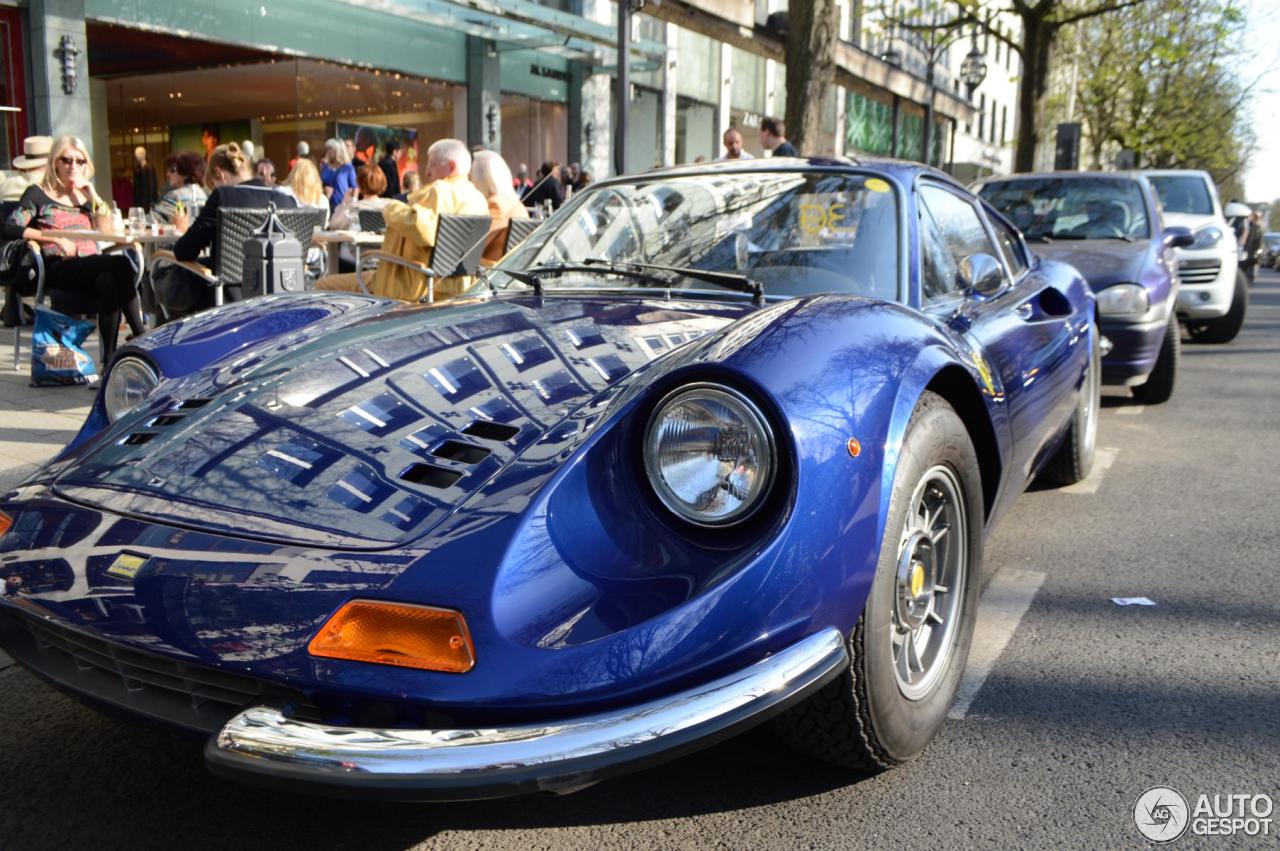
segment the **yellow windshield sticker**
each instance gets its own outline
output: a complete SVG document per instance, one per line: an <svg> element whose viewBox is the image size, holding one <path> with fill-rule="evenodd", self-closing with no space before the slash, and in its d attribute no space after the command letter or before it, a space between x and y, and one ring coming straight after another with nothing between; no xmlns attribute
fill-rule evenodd
<svg viewBox="0 0 1280 851"><path fill-rule="evenodd" d="M879 193L886 193L890 191L890 187L888 183L882 179L878 178L871 178L865 181L864 185L867 190Z"/></svg>
<svg viewBox="0 0 1280 851"><path fill-rule="evenodd" d="M828 205L816 204L801 204L799 209L800 215L800 227L803 232L812 235L827 231L837 234L851 234L856 228L856 222L847 204L843 202L836 202Z"/></svg>
<svg viewBox="0 0 1280 851"><path fill-rule="evenodd" d="M113 561L106 571L108 575L128 580L134 579L147 560L145 557L125 553L121 553Z"/></svg>

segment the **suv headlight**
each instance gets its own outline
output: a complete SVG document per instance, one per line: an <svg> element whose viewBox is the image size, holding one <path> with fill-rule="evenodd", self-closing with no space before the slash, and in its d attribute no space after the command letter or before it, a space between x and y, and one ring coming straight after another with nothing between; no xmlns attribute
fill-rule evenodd
<svg viewBox="0 0 1280 851"><path fill-rule="evenodd" d="M775 445L772 432L758 408L742 394L721 385L695 384L670 393L656 408L646 430L644 451L646 472L654 490L665 506L683 519L705 526L726 526L746 518L766 496L775 465Z"/></svg>
<svg viewBox="0 0 1280 851"><path fill-rule="evenodd" d="M1096 294L1096 303L1100 314L1106 316L1132 316L1145 314L1149 309L1150 305L1148 292L1145 288L1136 284L1117 284L1103 289Z"/></svg>
<svg viewBox="0 0 1280 851"><path fill-rule="evenodd" d="M147 361L137 357L127 356L121 358L113 365L107 378L103 393L104 405L108 419L112 423L144 402L159 384L159 377Z"/></svg>
<svg viewBox="0 0 1280 851"><path fill-rule="evenodd" d="M1220 242L1223 237L1223 231L1218 227L1214 226L1210 226L1200 230L1195 233L1195 240L1188 248L1188 250L1200 250L1212 248Z"/></svg>

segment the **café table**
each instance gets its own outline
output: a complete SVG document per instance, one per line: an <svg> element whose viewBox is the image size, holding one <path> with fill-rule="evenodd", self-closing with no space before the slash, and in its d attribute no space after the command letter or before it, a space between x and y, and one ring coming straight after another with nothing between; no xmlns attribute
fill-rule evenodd
<svg viewBox="0 0 1280 851"><path fill-rule="evenodd" d="M43 235L69 239L75 241L88 240L111 243L115 245L124 245L135 244L139 246L143 256L144 268L148 267L158 247L175 244L180 235L175 231L155 233L150 230L135 232L128 230L120 232L109 232L85 229L43 231Z"/></svg>
<svg viewBox="0 0 1280 851"><path fill-rule="evenodd" d="M332 275L339 271L339 254L341 246L346 244L355 246L357 264L359 260L359 253L361 248L380 247L383 241L383 234L377 233L340 230L331 231L327 230L316 230L312 236L312 243L324 248L327 256L327 272Z"/></svg>

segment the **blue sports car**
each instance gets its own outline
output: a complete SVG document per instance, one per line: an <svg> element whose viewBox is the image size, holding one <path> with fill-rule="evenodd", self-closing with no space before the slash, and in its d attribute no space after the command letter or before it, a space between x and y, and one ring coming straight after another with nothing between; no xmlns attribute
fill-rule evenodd
<svg viewBox="0 0 1280 851"><path fill-rule="evenodd" d="M1174 392L1180 355L1180 329L1175 309L1179 296L1174 249L1190 247L1196 239L1187 227L1165 225L1155 191L1145 176L1128 173L1073 173L1055 172L994 178L983 181L977 189L981 197L1005 215L1032 241L1038 254L1075 266L1087 279L1096 296L1104 348L1101 380L1108 385L1129 386L1138 400L1151 404L1167 402Z"/></svg>
<svg viewBox="0 0 1280 851"><path fill-rule="evenodd" d="M270 296L218 308L161 328L120 348L81 433L52 463L0 499L0 646L26 667L89 704L201 734L209 768L227 778L335 794L442 800L573 789L626 769L662 761L772 717L787 741L838 764L881 770L919 754L942 724L962 676L974 624L987 531L1035 475L1070 483L1088 473L1096 437L1100 341L1091 291L1073 268L1031 256L1015 228L942 173L902 163L785 159L669 170L605 181L576 196L460 299L414 306L346 293Z"/></svg>

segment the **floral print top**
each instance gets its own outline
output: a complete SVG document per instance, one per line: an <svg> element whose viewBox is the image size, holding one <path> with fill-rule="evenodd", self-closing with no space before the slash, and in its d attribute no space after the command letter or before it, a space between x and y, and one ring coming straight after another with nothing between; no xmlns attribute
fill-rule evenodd
<svg viewBox="0 0 1280 851"><path fill-rule="evenodd" d="M19 202L4 222L4 237L9 240L21 239L23 230L28 227L43 230L91 230L95 228L89 203L79 206L73 206L56 201L49 197L41 187L33 185L27 188ZM92 240L76 240L76 256L88 256L100 253L97 243ZM41 242L40 247L44 258L61 258L67 256L59 244L52 242Z"/></svg>

